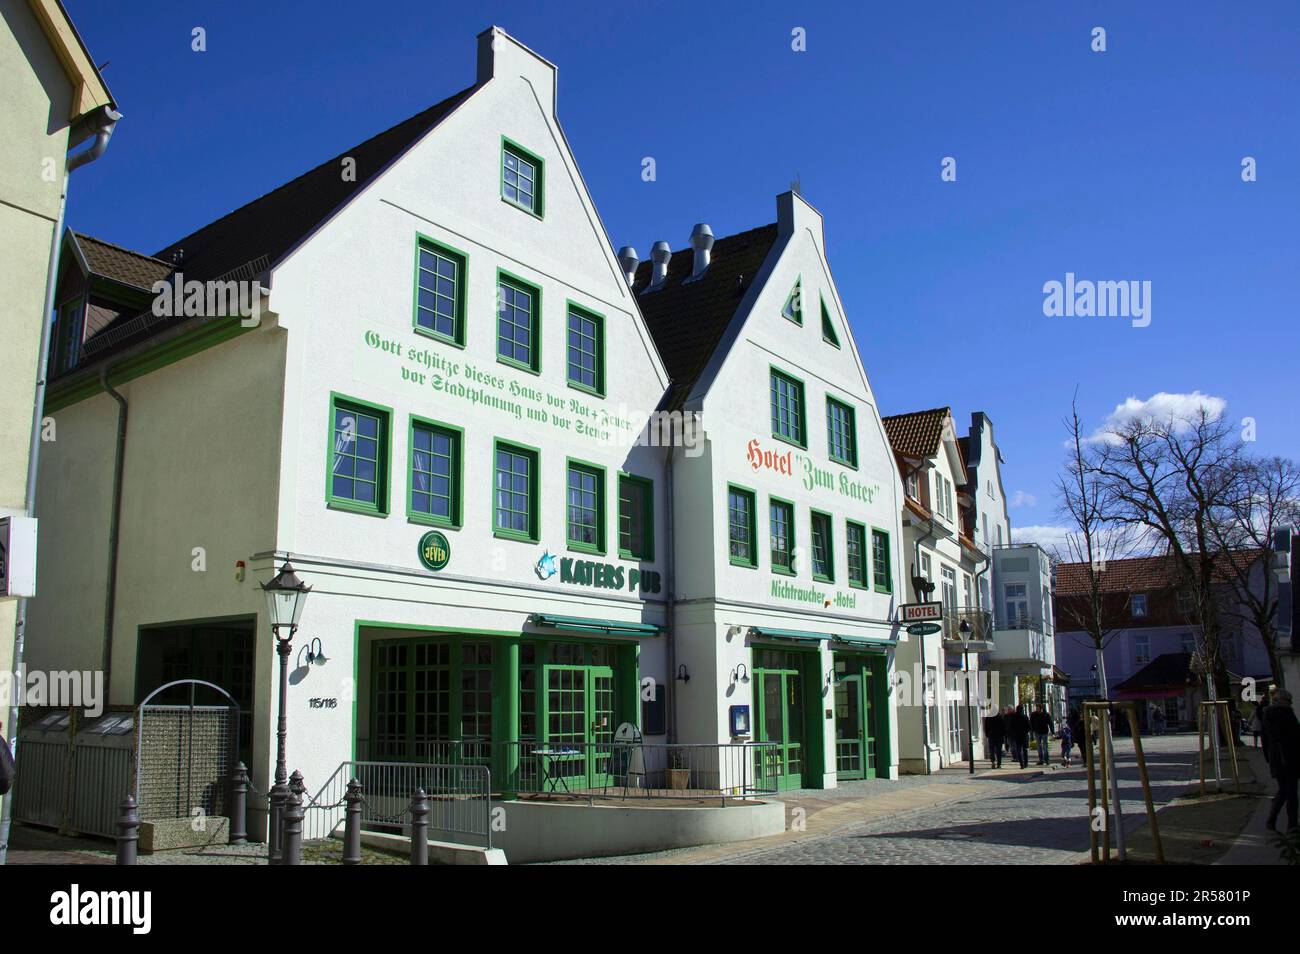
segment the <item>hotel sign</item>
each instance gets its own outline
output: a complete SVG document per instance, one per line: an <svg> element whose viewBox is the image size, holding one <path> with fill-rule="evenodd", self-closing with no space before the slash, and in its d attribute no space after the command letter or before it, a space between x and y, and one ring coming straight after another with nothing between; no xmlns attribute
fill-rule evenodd
<svg viewBox="0 0 1300 954"><path fill-rule="evenodd" d="M920 603L906 604L900 605L898 609L899 615L899 622L905 624L941 621L943 614L943 604L938 601Z"/></svg>

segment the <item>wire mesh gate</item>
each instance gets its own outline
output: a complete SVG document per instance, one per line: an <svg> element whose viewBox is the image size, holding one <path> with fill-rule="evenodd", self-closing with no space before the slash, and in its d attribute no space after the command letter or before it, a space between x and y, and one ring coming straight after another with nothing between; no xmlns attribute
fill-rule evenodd
<svg viewBox="0 0 1300 954"><path fill-rule="evenodd" d="M181 819L198 815L219 817L228 815L229 785L237 756L240 710L232 696L219 686L200 680L180 680L158 687L140 704L136 740L135 795L141 820ZM200 698L216 703L200 704Z"/></svg>

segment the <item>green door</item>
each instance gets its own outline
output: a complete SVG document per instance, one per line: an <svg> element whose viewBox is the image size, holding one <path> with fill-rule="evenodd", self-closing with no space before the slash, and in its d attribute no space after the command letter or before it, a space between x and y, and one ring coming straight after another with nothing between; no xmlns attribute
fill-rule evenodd
<svg viewBox="0 0 1300 954"><path fill-rule="evenodd" d="M546 689L545 700L545 750L553 752L572 747L573 754L547 756L556 764L547 767L550 774L561 778L569 791L609 785L609 748L615 729L615 684L612 668L604 666L573 666L551 665L545 667Z"/></svg>
<svg viewBox="0 0 1300 954"><path fill-rule="evenodd" d="M876 762L875 713L873 709L875 682L872 671L864 661L850 657L837 657L835 664L835 694L836 762L837 777L844 780L876 777Z"/></svg>
<svg viewBox="0 0 1300 954"><path fill-rule="evenodd" d="M801 675L796 669L756 670L756 677L759 682L756 700L758 710L756 719L757 741L776 743L775 747L764 751L766 763L760 767L760 779L774 782L778 789L798 788L803 786L804 756L804 707Z"/></svg>

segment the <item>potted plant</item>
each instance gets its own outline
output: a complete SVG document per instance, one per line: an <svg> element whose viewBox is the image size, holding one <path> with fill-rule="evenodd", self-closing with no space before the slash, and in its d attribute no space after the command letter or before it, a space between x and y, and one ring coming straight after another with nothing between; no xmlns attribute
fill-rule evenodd
<svg viewBox="0 0 1300 954"><path fill-rule="evenodd" d="M668 788L674 790L685 790L689 788L690 770L688 755L684 749L677 747L668 749L668 765L667 772Z"/></svg>

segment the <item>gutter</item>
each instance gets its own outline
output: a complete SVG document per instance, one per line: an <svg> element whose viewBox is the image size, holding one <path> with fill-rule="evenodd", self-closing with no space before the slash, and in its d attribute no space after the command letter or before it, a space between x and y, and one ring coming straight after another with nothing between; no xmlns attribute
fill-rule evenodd
<svg viewBox="0 0 1300 954"><path fill-rule="evenodd" d="M64 231L68 185L71 172L98 159L106 150L116 124L123 116L111 106L105 106L91 114L86 121L97 128L95 143L88 149L67 159L59 201L59 208L51 240L41 327L25 493L26 517L36 517L36 493L41 435L49 361L51 323L59 266L59 253ZM17 603L12 662L15 672L21 671L24 657L27 598L21 598ZM8 843L12 820L12 793L3 799L3 808L0 812L0 866L6 864ZM17 760L19 710L15 693L9 707L7 723L10 733L8 740L13 756Z"/></svg>
<svg viewBox="0 0 1300 954"><path fill-rule="evenodd" d="M104 390L118 405L117 429L114 454L114 470L109 529L109 553L106 574L106 587L103 629L103 692L106 700L110 698L112 664L113 626L115 610L121 503L128 413L127 400L108 383L109 364L104 364L100 370L100 381Z"/></svg>

